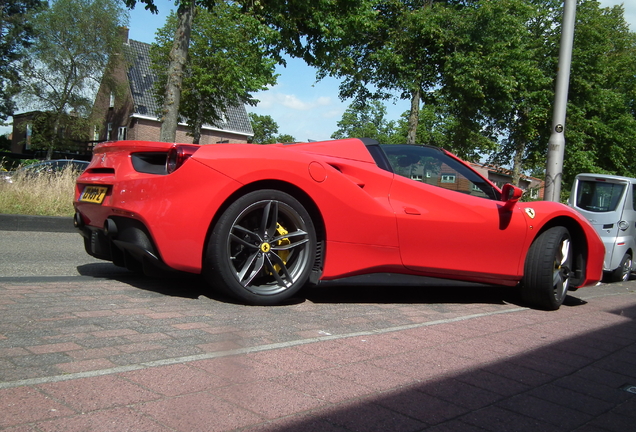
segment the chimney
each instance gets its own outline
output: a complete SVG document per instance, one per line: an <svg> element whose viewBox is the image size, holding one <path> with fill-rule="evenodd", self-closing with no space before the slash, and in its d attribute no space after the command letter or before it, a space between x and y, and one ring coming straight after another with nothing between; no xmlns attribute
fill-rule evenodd
<svg viewBox="0 0 636 432"><path fill-rule="evenodd" d="M119 28L123 41L124 44L127 45L129 44L129 28L127 27L121 27Z"/></svg>

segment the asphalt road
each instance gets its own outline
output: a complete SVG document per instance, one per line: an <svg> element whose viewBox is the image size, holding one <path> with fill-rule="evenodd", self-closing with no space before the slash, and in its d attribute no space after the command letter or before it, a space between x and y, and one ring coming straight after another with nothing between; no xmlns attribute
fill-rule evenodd
<svg viewBox="0 0 636 432"><path fill-rule="evenodd" d="M18 277L67 276L82 276L82 267L86 272L89 268L94 272L105 272L105 277L111 271L120 272L113 265L96 259L90 256L84 251L82 237L76 233L37 232L27 231L0 231L0 277Z"/></svg>

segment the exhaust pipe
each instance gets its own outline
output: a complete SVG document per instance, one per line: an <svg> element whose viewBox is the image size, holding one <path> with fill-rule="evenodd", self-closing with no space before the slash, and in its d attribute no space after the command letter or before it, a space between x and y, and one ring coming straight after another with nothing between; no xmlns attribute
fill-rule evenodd
<svg viewBox="0 0 636 432"><path fill-rule="evenodd" d="M104 234L108 237L113 237L117 235L118 231L116 223L111 219L106 219L104 226Z"/></svg>
<svg viewBox="0 0 636 432"><path fill-rule="evenodd" d="M75 212L74 218L73 219L74 227L79 229L83 228L85 224L81 215L79 212Z"/></svg>

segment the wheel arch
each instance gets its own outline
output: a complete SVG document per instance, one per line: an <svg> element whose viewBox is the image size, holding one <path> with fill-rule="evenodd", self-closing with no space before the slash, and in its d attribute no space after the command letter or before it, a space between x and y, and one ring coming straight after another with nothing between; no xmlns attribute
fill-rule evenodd
<svg viewBox="0 0 636 432"><path fill-rule="evenodd" d="M536 241L540 234L553 227L558 226L562 226L568 229L572 245L573 257L573 273L570 280L570 286L569 290L573 291L582 284L585 279L589 247L587 237L584 230L576 220L566 216L558 216L545 223L536 234L532 242Z"/></svg>
<svg viewBox="0 0 636 432"><path fill-rule="evenodd" d="M216 211L210 223L206 234L201 263L203 269L205 261L211 234L219 219L228 207L240 197L257 190L270 189L277 190L289 194L301 203L310 215L316 231L317 243L316 253L313 270L309 282L314 284L318 282L324 266L325 244L326 231L324 218L318 206L312 198L303 190L297 186L288 182L277 180L260 180L243 186L238 189L227 198Z"/></svg>

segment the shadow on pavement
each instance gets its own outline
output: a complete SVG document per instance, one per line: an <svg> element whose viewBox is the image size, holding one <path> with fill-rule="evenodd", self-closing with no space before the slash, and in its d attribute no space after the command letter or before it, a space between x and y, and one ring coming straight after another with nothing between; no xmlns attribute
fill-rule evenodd
<svg viewBox="0 0 636 432"><path fill-rule="evenodd" d="M476 303L502 305L507 303L525 307L517 289L513 287L504 287L432 278L383 273L348 278L332 281L321 282L318 286L305 288L295 297L280 306L286 306L309 301L319 304L359 303L390 304L400 303L407 304L442 304L446 303L465 304ZM76 267L79 273L83 276L115 280L143 290L156 292L164 295L194 299L204 296L216 301L237 304L233 299L209 286L200 275L176 272L162 272L155 276L148 276L130 271L109 263L92 263ZM576 306L586 302L568 294L564 306Z"/></svg>
<svg viewBox="0 0 636 432"><path fill-rule="evenodd" d="M527 351L522 355L506 356L502 351L494 362L482 362L480 366L460 372L447 372L454 367L434 364L436 358L454 362L448 352L424 359L421 364L410 364L416 377L416 370L423 370L424 382L361 399L343 406L330 408L309 414L300 419L278 420L257 428L261 432L327 431L333 432L362 431L496 432L619 431L633 430L636 417L636 363L634 359L636 338L633 321L636 317L636 308L632 307L627 309L607 312L630 318L631 321L571 338L547 337L556 341L540 348L532 348L536 340L529 342ZM411 375L410 370L398 361L395 365L397 372ZM464 354L469 358L479 357L479 351ZM475 346L487 352L487 343ZM436 367L440 370L437 374L426 372ZM508 342L520 346L523 342L516 340ZM383 367L389 367L389 360L383 362ZM501 350L501 346L493 346L494 351ZM550 331L544 327L539 331Z"/></svg>

